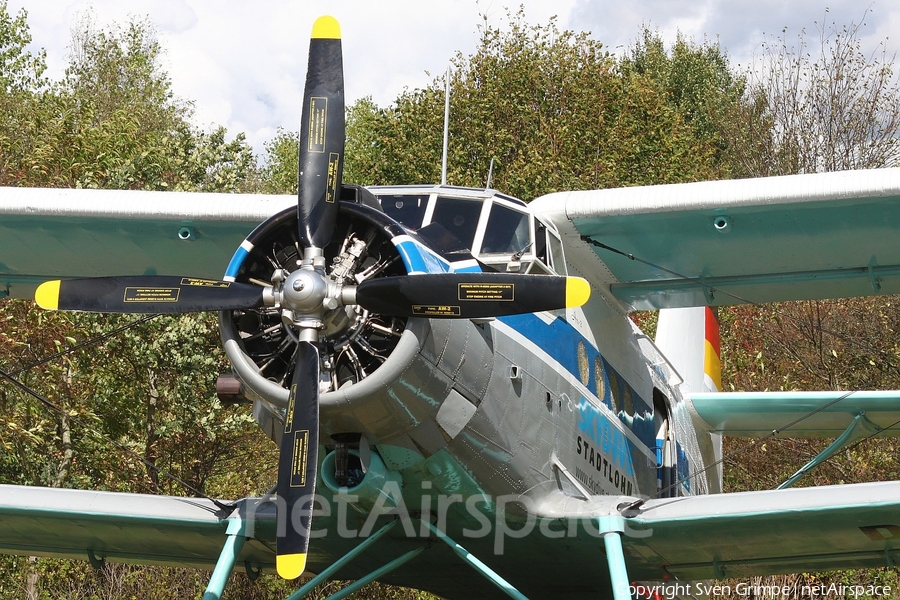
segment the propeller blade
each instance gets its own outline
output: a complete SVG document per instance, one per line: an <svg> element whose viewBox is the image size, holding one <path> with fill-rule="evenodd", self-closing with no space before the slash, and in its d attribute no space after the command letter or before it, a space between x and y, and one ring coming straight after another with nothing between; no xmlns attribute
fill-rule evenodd
<svg viewBox="0 0 900 600"><path fill-rule="evenodd" d="M356 289L356 303L370 311L386 315L437 318L478 318L495 317L581 306L590 296L590 285L583 278L542 275L527 275L503 273L443 273L379 278L362 282Z"/></svg>
<svg viewBox="0 0 900 600"><path fill-rule="evenodd" d="M230 310L262 306L263 287L257 285L177 276L122 276L46 281L39 286L35 293L35 300L40 307L48 310L81 311L108 313L160 313L175 314L195 312Z"/></svg>
<svg viewBox="0 0 900 600"><path fill-rule="evenodd" d="M324 248L331 239L338 210L343 162L345 128L343 66L339 24L333 17L323 16L315 21L310 42L308 67L301 121L299 159L298 212L300 241L303 247Z"/></svg>
<svg viewBox="0 0 900 600"><path fill-rule="evenodd" d="M279 457L277 491L279 502L279 510L283 510L286 521L285 535L276 538L276 566L279 576L286 579L295 579L303 573L306 563L314 502L317 464L319 425L318 388L319 382L319 352L314 344L301 340L298 344L295 356L295 364Z"/></svg>

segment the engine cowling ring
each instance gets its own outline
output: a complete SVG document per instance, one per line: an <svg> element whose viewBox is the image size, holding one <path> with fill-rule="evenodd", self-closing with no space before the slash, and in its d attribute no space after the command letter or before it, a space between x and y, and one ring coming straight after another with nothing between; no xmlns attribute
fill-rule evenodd
<svg viewBox="0 0 900 600"><path fill-rule="evenodd" d="M274 408L284 408L287 404L292 353L291 330L282 321L276 307L248 311L222 311L219 316L223 347L236 375L244 385L244 395L252 400L260 400ZM322 344L326 355L323 361L332 380L331 391L351 383L358 383L380 367L398 346L403 346L405 356L418 345L418 336L408 332L406 320L393 318L380 322L377 317L353 307L342 307L329 314ZM327 268L347 283L354 283L352 277L370 270L376 271L370 276L403 275L407 270L392 240L407 233L400 225L382 212L370 206L342 200L333 242L325 250L326 257L332 261ZM254 229L237 250L226 271L226 279L267 284L275 270L280 268L289 272L297 268L296 260L299 256L296 243L297 215L295 207L289 207L266 220ZM328 386L323 385L321 401L327 404ZM347 250L352 237L357 250ZM365 364L361 364L357 354L366 354ZM364 256L355 258L361 246Z"/></svg>

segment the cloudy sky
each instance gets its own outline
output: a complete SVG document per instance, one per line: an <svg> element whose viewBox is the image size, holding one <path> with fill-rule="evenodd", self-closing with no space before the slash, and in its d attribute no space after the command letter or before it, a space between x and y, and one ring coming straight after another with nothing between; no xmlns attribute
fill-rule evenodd
<svg viewBox="0 0 900 600"><path fill-rule="evenodd" d="M297 130L306 65L308 38L315 16L330 13L342 23L347 102L370 94L378 105L388 106L404 88L424 87L445 70L457 50L467 55L475 50L478 26L485 16L490 24L503 26L509 7L514 11L521 5L529 22L543 23L555 15L561 28L586 31L614 52L633 43L643 24L659 30L666 39L673 39L678 31L697 40L718 40L735 63L747 65L766 37L786 31L790 40L803 29L815 34L817 23L844 25L866 19L863 41L869 51L885 40L890 53L900 48L900 0L875 0L868 8L856 0L646 0L378 0L206 0L7 0L10 13L26 8L34 47L46 49L52 75L59 76L65 63L72 29L88 13L99 26L128 22L129 17L148 17L157 29L177 96L195 101L197 126L225 125L232 134L244 131L258 152L279 126Z"/></svg>

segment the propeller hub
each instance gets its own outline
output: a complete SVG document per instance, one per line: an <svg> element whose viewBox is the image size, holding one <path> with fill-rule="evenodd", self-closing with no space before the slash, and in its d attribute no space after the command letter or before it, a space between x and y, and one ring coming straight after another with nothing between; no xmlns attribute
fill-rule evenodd
<svg viewBox="0 0 900 600"><path fill-rule="evenodd" d="M283 302L285 306L302 315L316 314L322 310L323 304L328 294L328 283L323 275L314 270L301 268L288 275L283 288Z"/></svg>

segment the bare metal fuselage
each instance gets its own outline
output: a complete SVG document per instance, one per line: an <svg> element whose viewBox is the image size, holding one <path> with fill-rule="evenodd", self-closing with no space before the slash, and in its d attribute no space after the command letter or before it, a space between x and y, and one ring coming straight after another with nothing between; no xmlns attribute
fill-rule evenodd
<svg viewBox="0 0 900 600"><path fill-rule="evenodd" d="M574 496L601 495L648 497L720 491L718 481L702 470L713 456L709 439L698 439L684 404L667 378L672 373L649 339L640 332L616 305L596 293L587 306L554 313L530 314L487 321L410 319L402 340L384 364L366 379L320 397L322 439L328 451L330 435L360 431L366 444L379 455L387 469L396 473L415 472L435 454L454 464L454 471L467 474L465 487L452 480L444 490L436 477L433 494L480 494L491 498L517 496L536 499L555 490ZM281 435L278 410L258 404L256 412L262 426L276 439ZM674 464L663 464L666 443ZM668 435L658 439L661 422L666 421ZM672 473L667 480L661 474L666 468Z"/></svg>

